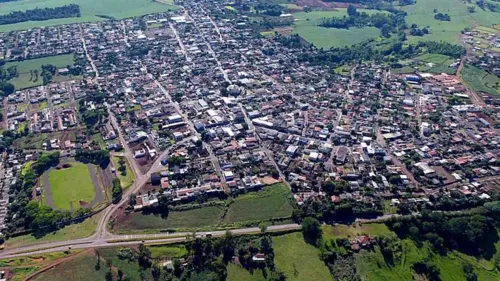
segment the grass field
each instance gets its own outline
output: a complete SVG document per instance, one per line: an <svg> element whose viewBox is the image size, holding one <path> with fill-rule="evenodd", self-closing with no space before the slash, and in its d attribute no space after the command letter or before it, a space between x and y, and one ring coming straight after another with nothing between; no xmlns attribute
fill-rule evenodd
<svg viewBox="0 0 500 281"><path fill-rule="evenodd" d="M292 207L288 200L291 196L290 190L283 184L277 184L263 188L260 192L251 192L237 197L234 202L230 207L223 221L227 223L232 223L245 221L268 220L274 218L278 218L291 216L292 212Z"/></svg>
<svg viewBox="0 0 500 281"><path fill-rule="evenodd" d="M327 241L331 239L341 238L348 237L350 238L364 234L369 234L373 236L377 236L384 235L391 233L385 224L379 223L372 223L370 224L365 224L357 225L359 224L354 224L350 226L344 225L340 225L332 226L328 225L323 227L323 238Z"/></svg>
<svg viewBox="0 0 500 281"><path fill-rule="evenodd" d="M148 246L148 247L151 252L151 257L154 259L159 259L170 258L168 259L180 258L184 257L187 253L187 251L186 246L182 245L151 245L153 246Z"/></svg>
<svg viewBox="0 0 500 281"><path fill-rule="evenodd" d="M39 22L33 21L14 24L4 25L0 25L0 32L27 29L42 26L48 26L82 22L101 21L105 19L98 15L103 15L120 19L138 16L146 14L162 12L177 9L177 6L172 5L170 0L157 1L145 0L76 0L72 1L64 0L22 0L3 3L1 5L0 14L6 14L15 11L22 11L39 7L56 7L71 4L79 4L81 12L81 17L77 18L56 19Z"/></svg>
<svg viewBox="0 0 500 281"><path fill-rule="evenodd" d="M94 267L97 262L97 257L90 253L84 253L80 255L75 257L71 260L67 262L64 262L36 276L30 280L37 281L53 281L57 280L74 281L82 281L105 280L105 276L107 269L105 264L101 264L101 269L97 271Z"/></svg>
<svg viewBox="0 0 500 281"><path fill-rule="evenodd" d="M54 169L49 171L49 180L52 199L55 207L64 210L70 210L71 204L74 210L80 207L79 201L90 202L95 198L95 191L91 179L89 170L86 165L78 162L71 162L71 167L67 169L56 170Z"/></svg>
<svg viewBox="0 0 500 281"><path fill-rule="evenodd" d="M278 269L283 271L286 276L288 281L328 281L333 279L328 269L320 259L319 256L320 251L313 246L306 243L303 238L302 233L299 232L276 237L273 237L273 245L275 256L275 264Z"/></svg>
<svg viewBox="0 0 500 281"><path fill-rule="evenodd" d="M420 27L418 28L430 27L431 34L420 37L416 36L409 36L408 38L410 42L421 41L444 41L452 43L458 43L459 39L460 33L464 28L473 26L473 20L469 15L466 4L462 1L458 0L442 0L438 1L430 0L419 0L413 5L405 6L401 9L408 13L406 20L408 26L415 23ZM434 19L434 9L436 9L440 12L449 14L451 19L450 21L441 21Z"/></svg>
<svg viewBox="0 0 500 281"><path fill-rule="evenodd" d="M474 267L474 271L477 275L479 280L500 280L500 273L494 269L493 265L490 261L480 260L455 252L450 253L445 256L430 253L428 246L424 244L424 247L418 248L415 243L409 240L401 240L402 249L401 256L397 261L394 266L388 266L385 261L377 246L374 251L362 251L356 255L356 263L357 271L362 280L378 281L389 280L395 280L408 281L415 280L411 271L411 264L418 261L428 258L439 268L441 281L465 280L462 266L465 262L469 263Z"/></svg>
<svg viewBox="0 0 500 281"><path fill-rule="evenodd" d="M289 217L292 213L292 208L288 199L292 194L285 185L280 183L263 188L261 191L244 194L236 198L229 207L221 206L211 206L185 211L170 211L166 220L159 215L136 213L131 213L126 218L116 221L115 228L117 232L144 231L156 232L162 229L190 229L203 228L207 229L226 226L243 222L266 221L275 218Z"/></svg>
<svg viewBox="0 0 500 281"><path fill-rule="evenodd" d="M123 271L124 275L125 275L124 280L142 280L140 276L140 268L138 262L130 262L126 260L119 259L116 254L117 248L106 248L104 249L99 249L98 251L101 257L112 262L113 266ZM151 270L147 269L145 272L145 280L152 280L151 275ZM103 278L99 280L104 280ZM93 265L92 268L93 270Z"/></svg>
<svg viewBox="0 0 500 281"><path fill-rule="evenodd" d="M342 17L347 15L347 9L339 9L335 11L315 11L307 13L303 12L295 13L294 16L297 21L295 23L296 27L293 32L299 35L307 41L319 48L325 48L349 46L366 40L372 38L380 37L380 32L377 28L373 27L355 28L345 29L325 28L317 26L323 20L321 18ZM378 11L359 9L357 11L371 13L380 12Z"/></svg>
<svg viewBox="0 0 500 281"><path fill-rule="evenodd" d="M52 233L47 234L41 238L37 238L30 234L15 237L11 238L5 242L6 249L29 245L42 243L76 239L89 237L93 234L97 226L99 220L101 216L100 215L96 215L92 217L87 219L81 223L68 225L61 229Z"/></svg>
<svg viewBox="0 0 500 281"><path fill-rule="evenodd" d="M456 74L457 70L458 69L449 67L455 60L448 56L439 54L424 54L413 59L422 63L422 64L419 68L419 70L432 73L438 73ZM435 64L432 66L426 66L430 63Z"/></svg>
<svg viewBox="0 0 500 281"><path fill-rule="evenodd" d="M496 85L500 85L500 78L497 77L486 72L485 71L470 65L466 65L462 70L461 77L464 83L473 90L479 92L483 92L488 93L494 95L500 95L500 88Z"/></svg>
<svg viewBox="0 0 500 281"><path fill-rule="evenodd" d="M241 267L232 263L228 263L227 268L227 276L226 280L229 281L262 281L266 280L261 270L254 270L252 273Z"/></svg>
<svg viewBox="0 0 500 281"><path fill-rule="evenodd" d="M73 65L73 54L67 54L34 59L26 60L18 62L8 62L5 67L16 66L19 74L19 76L12 79L9 81L15 85L16 89L23 89L31 87L39 86L43 84L43 79L40 75L42 71L41 66L45 64L50 64L54 65L58 68L65 67L69 65ZM32 70L39 70L39 76L37 80L33 82L30 72ZM72 76L59 76L57 75L53 78L58 77L59 80L70 80L75 78Z"/></svg>
<svg viewBox="0 0 500 281"><path fill-rule="evenodd" d="M111 159L114 167L115 167L116 171L116 175L120 181L121 183L122 188L125 189L129 188L132 184L134 180L134 175L132 171L126 158L124 156L123 158L125 161L126 170L126 174L122 175L120 171L117 168L121 166L118 163L120 157L114 155Z"/></svg>
<svg viewBox="0 0 500 281"><path fill-rule="evenodd" d="M224 209L219 207L204 207L204 208L178 212L170 212L167 219L164 219L158 216L152 214L148 215L144 215L140 213L132 213L123 224L117 225L117 229L126 231L133 230L154 230L173 228L185 229L190 228L198 228L217 225L218 222L224 211Z"/></svg>

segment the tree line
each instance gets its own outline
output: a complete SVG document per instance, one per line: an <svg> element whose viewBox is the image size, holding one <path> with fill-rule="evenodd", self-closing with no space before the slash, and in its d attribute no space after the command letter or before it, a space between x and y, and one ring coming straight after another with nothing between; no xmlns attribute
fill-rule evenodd
<svg viewBox="0 0 500 281"><path fill-rule="evenodd" d="M50 8L36 8L31 10L21 11L14 11L4 15L0 15L0 25L12 24L21 22L32 21L42 21L52 19L64 18L79 17L81 16L80 9L79 5L74 4L65 5L65 6Z"/></svg>

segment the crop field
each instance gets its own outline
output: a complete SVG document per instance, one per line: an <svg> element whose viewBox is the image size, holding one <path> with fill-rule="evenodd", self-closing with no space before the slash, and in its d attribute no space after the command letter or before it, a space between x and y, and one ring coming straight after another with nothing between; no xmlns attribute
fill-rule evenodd
<svg viewBox="0 0 500 281"><path fill-rule="evenodd" d="M247 193L236 198L233 204L231 204L224 220L225 223L231 223L247 221L268 220L274 218L289 217L292 213L292 207L288 200L291 196L290 190L283 184L276 184L264 188L260 191Z"/></svg>
<svg viewBox="0 0 500 281"><path fill-rule="evenodd" d="M359 43L371 38L376 38L380 36L380 30L374 27L353 28L347 29L326 28L317 26L322 20L322 18L339 17L347 16L347 9L339 9L334 11L315 11L307 13L303 12L297 13L294 14L296 27L292 32L299 35L307 41L319 48L344 47ZM375 13L381 11L358 9L359 12Z"/></svg>
<svg viewBox="0 0 500 281"><path fill-rule="evenodd" d="M46 197L51 195L54 205L54 207L65 210L70 210L72 206L75 209L79 207L79 203L80 201L88 203L94 199L95 195L94 187L91 180L90 172L86 165L78 162L71 162L71 167L66 169L57 170L53 169L49 171L50 194L45 194Z"/></svg>
<svg viewBox="0 0 500 281"><path fill-rule="evenodd" d="M41 66L45 64L51 64L59 68L65 67L69 65L73 65L73 54L67 54L34 59L26 60L18 62L9 62L4 66L7 68L12 66L16 66L19 74L19 76L12 79L9 82L13 83L17 90L22 89L43 85L43 79L41 76ZM72 76L62 76L56 75L53 79L59 78L57 79L67 80L76 79ZM34 70L38 70L39 74L36 80L32 76L30 72Z"/></svg>
<svg viewBox="0 0 500 281"><path fill-rule="evenodd" d="M103 264L100 270L95 270L94 266L97 262L97 257L92 254L88 253L84 253L66 262L64 262L42 273L37 275L31 280L36 281L47 281L62 280L62 275L65 281L82 281L101 280L105 280L105 274L107 270L106 266Z"/></svg>
<svg viewBox="0 0 500 281"><path fill-rule="evenodd" d="M298 232L281 236L273 237L273 247L275 255L275 264L278 269L284 272L285 275L289 281L328 281L333 279L328 269L319 257L320 251L313 246L306 243L303 238L302 233Z"/></svg>
<svg viewBox="0 0 500 281"><path fill-rule="evenodd" d="M465 84L475 91L479 92L483 92L494 95L500 95L500 79L494 75L489 74L483 70L470 65L466 65L463 69L462 74L461 72L461 77Z"/></svg>
<svg viewBox="0 0 500 281"><path fill-rule="evenodd" d="M43 26L49 26L83 22L101 21L106 19L100 16L114 17L120 19L167 11L177 9L177 6L173 5L173 1L167 0L158 1L144 0L76 0L72 1L64 0L22 0L18 1L6 2L0 4L0 14L7 14L13 11L23 11L40 7L57 7L69 4L76 4L80 6L81 13L81 17L77 18L54 19L41 22L33 21L19 23L0 26L0 32L15 30L20 30Z"/></svg>

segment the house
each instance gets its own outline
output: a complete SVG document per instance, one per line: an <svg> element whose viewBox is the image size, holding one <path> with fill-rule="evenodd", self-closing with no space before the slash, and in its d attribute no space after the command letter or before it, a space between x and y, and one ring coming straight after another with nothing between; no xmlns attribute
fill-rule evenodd
<svg viewBox="0 0 500 281"><path fill-rule="evenodd" d="M265 254L261 253L259 253L255 254L252 258L252 261L256 262L260 262L265 261Z"/></svg>

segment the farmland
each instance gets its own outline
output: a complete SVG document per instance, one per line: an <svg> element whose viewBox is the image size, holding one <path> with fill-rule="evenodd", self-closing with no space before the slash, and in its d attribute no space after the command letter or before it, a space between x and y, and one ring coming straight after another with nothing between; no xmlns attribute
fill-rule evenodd
<svg viewBox="0 0 500 281"><path fill-rule="evenodd" d="M483 92L494 95L500 95L500 90L499 86L500 84L500 78L497 77L486 72L485 71L470 65L466 65L461 73L461 77L465 84L470 87L473 91Z"/></svg>
<svg viewBox="0 0 500 281"><path fill-rule="evenodd" d="M224 205L213 206L209 206L183 211L170 211L167 217L163 219L160 215L150 214L132 213L128 215L124 215L117 222L115 226L118 232L141 231L156 231L162 229L187 229L223 227L240 223L266 221L275 218L286 218L291 216L292 212L292 207L289 202L290 192L288 188L282 184L277 184L263 188L260 192L251 192L237 197Z"/></svg>
<svg viewBox="0 0 500 281"><path fill-rule="evenodd" d="M17 90L22 89L43 85L43 80L40 74L36 80L32 75L30 71L38 70L39 74L43 71L41 69L42 65L51 64L59 68L65 67L69 65L73 65L73 54L66 54L35 59L31 59L22 61L9 62L6 64L6 68L16 65L19 76L12 79L9 82L13 83ZM60 76L58 75L54 77L54 79L65 80L69 80L78 78L79 77L67 76Z"/></svg>
<svg viewBox="0 0 500 281"><path fill-rule="evenodd" d="M50 194L45 194L46 198L51 197L54 207L65 210L77 209L82 201L88 203L92 201L96 195L94 189L90 176L90 172L86 165L78 162L70 162L71 167L58 170L54 169L49 171L49 175L48 175L50 187Z"/></svg>
<svg viewBox="0 0 500 281"><path fill-rule="evenodd" d="M293 233L273 238L273 245L275 256L275 263L277 268L283 271L288 280L293 281L321 281L332 280L332 277L328 269L319 257L320 250L306 243L303 238L302 233Z"/></svg>
<svg viewBox="0 0 500 281"><path fill-rule="evenodd" d="M164 1L158 2L147 0L124 0L120 1L114 0L90 0L86 1L82 0L69 1L65 0L22 0L2 3L0 14L6 14L15 11L23 11L40 7L56 7L63 6L67 4L76 4L80 6L81 13L81 17L77 18L54 19L41 22L32 21L0 26L0 32L15 30L21 30L42 26L49 26L73 23L99 21L105 20L104 16L120 19L177 9L177 7L173 5L171 1Z"/></svg>
<svg viewBox="0 0 500 281"><path fill-rule="evenodd" d="M355 28L345 29L327 28L316 26L321 22L322 18L337 17L347 16L347 9L339 9L335 11L315 11L307 13L303 12L295 13L294 16L297 20L295 23L296 26L293 32L299 35L307 41L319 48L341 47L359 43L371 38L375 38L380 36L380 31L374 27ZM379 11L365 10L360 9L359 11L362 12L373 13Z"/></svg>

